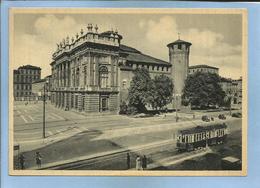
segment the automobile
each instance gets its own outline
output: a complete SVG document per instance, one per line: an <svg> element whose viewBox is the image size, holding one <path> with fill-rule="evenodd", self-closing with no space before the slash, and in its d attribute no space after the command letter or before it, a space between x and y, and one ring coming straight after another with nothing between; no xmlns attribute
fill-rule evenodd
<svg viewBox="0 0 260 188"><path fill-rule="evenodd" d="M243 115L239 112L235 113L234 114L233 112L232 117L241 118L242 116Z"/></svg>
<svg viewBox="0 0 260 188"><path fill-rule="evenodd" d="M223 114L219 114L218 118L224 120L226 119L226 116Z"/></svg>
<svg viewBox="0 0 260 188"><path fill-rule="evenodd" d="M207 115L203 115L202 117L202 121L209 122L210 120L208 116Z"/></svg>

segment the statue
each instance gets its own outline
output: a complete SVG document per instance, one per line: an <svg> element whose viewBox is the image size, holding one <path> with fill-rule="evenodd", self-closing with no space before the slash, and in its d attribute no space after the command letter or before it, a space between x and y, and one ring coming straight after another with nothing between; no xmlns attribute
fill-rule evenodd
<svg viewBox="0 0 260 188"><path fill-rule="evenodd" d="M96 24L95 28L96 34L98 31L98 26Z"/></svg>
<svg viewBox="0 0 260 188"><path fill-rule="evenodd" d="M69 36L67 36L66 41L66 45L70 44L69 43Z"/></svg>
<svg viewBox="0 0 260 188"><path fill-rule="evenodd" d="M83 29L81 29L80 34L81 32L81 36L82 36L84 32L83 33Z"/></svg>

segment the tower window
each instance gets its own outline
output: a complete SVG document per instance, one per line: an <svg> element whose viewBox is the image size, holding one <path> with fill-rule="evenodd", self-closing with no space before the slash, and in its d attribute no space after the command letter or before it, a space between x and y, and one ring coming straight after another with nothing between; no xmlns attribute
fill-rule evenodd
<svg viewBox="0 0 260 188"><path fill-rule="evenodd" d="M181 49L181 44L178 44L178 49Z"/></svg>

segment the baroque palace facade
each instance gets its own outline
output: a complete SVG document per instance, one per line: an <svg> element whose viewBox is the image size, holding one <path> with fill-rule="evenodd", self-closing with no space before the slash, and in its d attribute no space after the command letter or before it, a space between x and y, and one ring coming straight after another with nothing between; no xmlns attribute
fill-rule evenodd
<svg viewBox="0 0 260 188"><path fill-rule="evenodd" d="M98 33L98 26L93 27L92 24L88 24L87 33L81 30L80 35L76 35L75 39L67 37L61 43L57 44L57 50L52 54L53 62L51 63L52 73L51 101L55 106L69 110L74 109L78 111L93 112L98 112L111 111L118 112L120 103L127 100L128 92L133 75L133 69L144 67L148 69L151 77L160 74L164 74L172 78L179 92L182 90L183 85L188 73L189 60L189 48L191 44L182 40L178 40L168 45L169 51L170 63L147 55L131 47L121 44L122 36L116 31L109 31Z"/></svg>

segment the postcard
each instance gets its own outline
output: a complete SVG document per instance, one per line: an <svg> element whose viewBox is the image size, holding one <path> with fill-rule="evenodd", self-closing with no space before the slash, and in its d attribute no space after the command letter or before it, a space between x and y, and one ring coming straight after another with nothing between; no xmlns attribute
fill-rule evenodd
<svg viewBox="0 0 260 188"><path fill-rule="evenodd" d="M9 168L9 174L18 176L29 175L119 176L247 176L247 13L247 9L131 8L9 8Z"/></svg>

